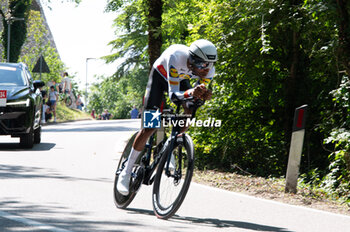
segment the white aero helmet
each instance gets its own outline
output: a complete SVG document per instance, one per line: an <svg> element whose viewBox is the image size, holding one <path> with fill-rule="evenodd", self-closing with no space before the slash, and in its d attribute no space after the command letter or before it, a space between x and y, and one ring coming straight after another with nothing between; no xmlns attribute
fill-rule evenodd
<svg viewBox="0 0 350 232"><path fill-rule="evenodd" d="M194 41L190 46L190 48L189 50L191 55L193 59L199 60L207 62L216 62L217 60L217 52L216 48L213 43L210 42L210 41L203 39L202 39Z"/></svg>

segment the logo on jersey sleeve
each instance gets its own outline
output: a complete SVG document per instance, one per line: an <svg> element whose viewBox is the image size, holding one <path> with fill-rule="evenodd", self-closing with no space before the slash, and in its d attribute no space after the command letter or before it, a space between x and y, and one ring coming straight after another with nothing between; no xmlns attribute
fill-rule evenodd
<svg viewBox="0 0 350 232"><path fill-rule="evenodd" d="M177 70L174 66L170 66L170 76L174 78L178 78L179 74L178 76L178 71Z"/></svg>
<svg viewBox="0 0 350 232"><path fill-rule="evenodd" d="M158 65L157 68L160 73L166 78L167 78L167 73L163 65Z"/></svg>

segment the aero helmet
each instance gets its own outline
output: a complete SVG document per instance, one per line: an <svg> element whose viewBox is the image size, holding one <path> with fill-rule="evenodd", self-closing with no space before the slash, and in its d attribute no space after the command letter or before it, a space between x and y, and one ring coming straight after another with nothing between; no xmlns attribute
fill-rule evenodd
<svg viewBox="0 0 350 232"><path fill-rule="evenodd" d="M217 52L216 48L213 43L210 42L210 41L203 39L202 39L194 41L190 46L190 50L189 48L190 54L192 59L199 60L207 62L216 62L217 60Z"/></svg>

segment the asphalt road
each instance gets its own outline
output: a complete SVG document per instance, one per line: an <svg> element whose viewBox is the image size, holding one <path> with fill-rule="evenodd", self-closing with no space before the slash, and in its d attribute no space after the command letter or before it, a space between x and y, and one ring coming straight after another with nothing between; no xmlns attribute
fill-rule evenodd
<svg viewBox="0 0 350 232"><path fill-rule="evenodd" d="M345 232L350 231L350 217L326 212L269 201L204 186L192 183L187 196L180 209L174 217L168 220L159 220L153 214L151 200L151 187L143 186L136 197L127 210L122 210L115 208L113 200L113 182L116 165L125 142L140 125L140 120L120 120L116 121L84 121L51 125L43 127L42 143L29 150L20 149L18 144L19 140L4 136L0 137L0 232L15 231L51 231L55 232L92 231L104 232L111 231L201 231L243 231L304 232Z"/></svg>

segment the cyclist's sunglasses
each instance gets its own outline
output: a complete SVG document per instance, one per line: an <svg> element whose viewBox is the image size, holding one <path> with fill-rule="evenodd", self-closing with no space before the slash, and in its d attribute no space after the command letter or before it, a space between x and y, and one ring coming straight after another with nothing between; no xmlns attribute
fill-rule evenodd
<svg viewBox="0 0 350 232"><path fill-rule="evenodd" d="M214 63L212 62L205 61L191 57L191 62L196 68L201 69L211 69L213 67Z"/></svg>

